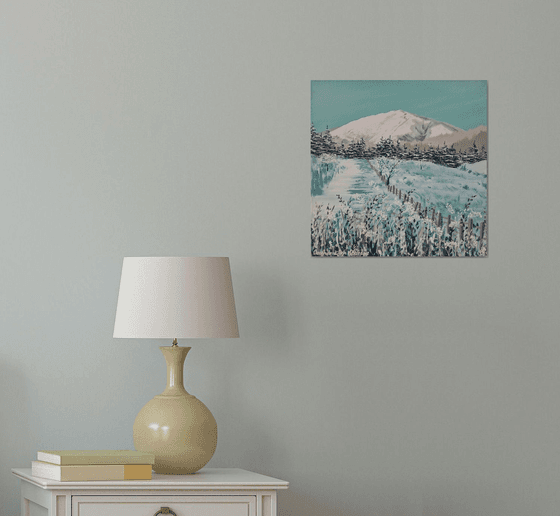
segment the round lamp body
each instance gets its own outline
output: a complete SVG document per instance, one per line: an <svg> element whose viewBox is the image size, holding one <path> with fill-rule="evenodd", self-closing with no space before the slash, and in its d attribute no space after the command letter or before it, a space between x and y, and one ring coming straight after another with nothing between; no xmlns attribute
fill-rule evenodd
<svg viewBox="0 0 560 516"><path fill-rule="evenodd" d="M155 455L154 472L165 474L191 474L202 468L212 457L217 447L217 424L209 409L199 400L183 388L183 363L190 348L174 346L160 348L166 358L168 371L168 382L166 390L160 395L156 396L143 407L137 416L133 428L134 447L139 451L144 451Z"/></svg>

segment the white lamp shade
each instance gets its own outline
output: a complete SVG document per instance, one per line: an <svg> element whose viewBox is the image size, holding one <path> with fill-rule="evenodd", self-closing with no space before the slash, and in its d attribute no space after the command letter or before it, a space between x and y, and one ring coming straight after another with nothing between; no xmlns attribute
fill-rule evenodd
<svg viewBox="0 0 560 516"><path fill-rule="evenodd" d="M232 338L239 337L229 262L229 258L223 257L125 257L123 264L113 337L119 338L148 338L159 339L190 338Z"/></svg>

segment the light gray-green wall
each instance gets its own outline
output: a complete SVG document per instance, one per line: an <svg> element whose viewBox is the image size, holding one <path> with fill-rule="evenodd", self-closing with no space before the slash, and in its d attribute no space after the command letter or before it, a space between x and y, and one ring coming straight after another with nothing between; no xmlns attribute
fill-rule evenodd
<svg viewBox="0 0 560 516"><path fill-rule="evenodd" d="M226 255L230 257L241 333L240 340L196 342L186 364L186 387L210 407L219 424L219 447L209 466L246 468L291 481L290 490L279 495L280 516L494 516L559 515L560 503L559 203L558 104L560 75L557 61L559 4L553 0L285 1L3 0L0 15L0 465L0 516L19 514L19 486L8 470L28 466L39 448L130 448L132 423L142 405L165 387L165 365L156 342L112 339L122 256ZM490 256L486 259L311 259L310 254L309 92L311 79L487 79L489 84Z"/></svg>

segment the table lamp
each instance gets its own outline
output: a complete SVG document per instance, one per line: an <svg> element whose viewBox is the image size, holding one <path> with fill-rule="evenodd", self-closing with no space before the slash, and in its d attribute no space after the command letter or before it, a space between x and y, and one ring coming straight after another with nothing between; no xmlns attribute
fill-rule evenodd
<svg viewBox="0 0 560 516"><path fill-rule="evenodd" d="M199 400L185 390L183 383L183 365L190 348L177 346L177 338L234 338L239 337L230 270L229 259L224 257L125 257L123 263L113 337L118 338L172 339L172 345L160 347L167 364L167 386L163 393L154 397L141 410L135 420L133 428L134 447L139 451L145 451L155 455L154 472L166 474L194 474L212 458L217 445L217 424L209 409Z"/></svg>

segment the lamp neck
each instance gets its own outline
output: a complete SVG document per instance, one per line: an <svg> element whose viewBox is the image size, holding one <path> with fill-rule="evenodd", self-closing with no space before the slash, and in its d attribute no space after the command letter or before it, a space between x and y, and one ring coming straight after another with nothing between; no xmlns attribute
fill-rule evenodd
<svg viewBox="0 0 560 516"><path fill-rule="evenodd" d="M187 355L191 348L174 345L172 346L164 346L160 347L167 364L167 387L161 395L164 396L172 396L188 394L183 385L183 375L184 363Z"/></svg>

